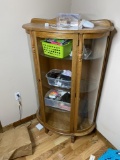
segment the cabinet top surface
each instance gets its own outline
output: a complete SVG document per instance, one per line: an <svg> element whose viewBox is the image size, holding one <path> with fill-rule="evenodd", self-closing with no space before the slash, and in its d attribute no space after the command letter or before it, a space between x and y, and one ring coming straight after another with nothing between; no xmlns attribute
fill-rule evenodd
<svg viewBox="0 0 120 160"><path fill-rule="evenodd" d="M56 24L56 19L47 19L33 18L31 21L31 23L24 24L22 27L29 33L31 31L45 32L60 33L82 33L80 34L87 33L102 33L106 32L111 31L114 29L113 24L108 20L96 20L90 21L94 23L94 28L90 29L91 28L75 29L61 29L63 30L56 28L58 27L53 26ZM45 23L49 23L49 26L47 27L45 27Z"/></svg>

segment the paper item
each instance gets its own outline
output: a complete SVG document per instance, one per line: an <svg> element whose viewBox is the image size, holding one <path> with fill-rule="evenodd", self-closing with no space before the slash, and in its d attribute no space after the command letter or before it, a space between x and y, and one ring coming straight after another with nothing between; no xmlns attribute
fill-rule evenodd
<svg viewBox="0 0 120 160"><path fill-rule="evenodd" d="M41 130L43 127L40 123L36 125L36 128L39 130Z"/></svg>
<svg viewBox="0 0 120 160"><path fill-rule="evenodd" d="M93 155L91 155L89 160L95 160L95 156Z"/></svg>

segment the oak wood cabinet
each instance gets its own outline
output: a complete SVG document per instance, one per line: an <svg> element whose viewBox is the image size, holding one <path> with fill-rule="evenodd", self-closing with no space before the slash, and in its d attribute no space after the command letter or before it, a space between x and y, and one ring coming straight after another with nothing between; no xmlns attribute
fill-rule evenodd
<svg viewBox="0 0 120 160"><path fill-rule="evenodd" d="M82 136L88 134L93 131L95 127L95 123L100 97L102 86L103 81L105 73L105 68L107 64L106 58L107 59L110 41L111 32L114 28L112 24L109 20L96 20L92 21L96 26L92 29L85 28L78 30L69 30L64 29L60 30L54 27L54 24L56 24L56 19L45 19L33 18L30 23L22 25L23 27L30 36L31 40L31 44L33 53L34 66L35 68L37 85L38 89L39 101L40 106L37 112L37 117L40 123L45 127L45 131L47 132L50 130L57 132L64 135L71 135L71 141L74 142L76 136ZM44 39L54 39L71 40L71 48L72 56L68 55L67 57L61 58L57 58L53 56L49 56L44 54L42 43ZM69 70L72 74L70 83L70 87L67 88L65 87L49 85L48 81L49 80L46 76L49 71L54 69L59 70ZM62 91L70 94L70 102L66 104L69 104L65 110L66 102L62 101L59 105L59 100L53 100L54 103L50 105L46 105L46 95L51 89L56 90ZM49 23L49 26L45 27L45 23ZM63 108L60 107L61 103L63 104Z"/></svg>

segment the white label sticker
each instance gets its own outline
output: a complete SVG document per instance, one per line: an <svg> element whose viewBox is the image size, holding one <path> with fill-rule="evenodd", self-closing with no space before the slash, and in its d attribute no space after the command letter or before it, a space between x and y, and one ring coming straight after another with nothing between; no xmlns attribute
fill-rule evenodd
<svg viewBox="0 0 120 160"><path fill-rule="evenodd" d="M95 156L93 155L91 155L89 160L95 160Z"/></svg>

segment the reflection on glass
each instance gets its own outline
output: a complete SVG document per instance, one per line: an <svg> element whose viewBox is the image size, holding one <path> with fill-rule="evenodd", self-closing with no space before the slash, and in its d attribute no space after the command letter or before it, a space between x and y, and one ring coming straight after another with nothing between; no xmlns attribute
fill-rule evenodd
<svg viewBox="0 0 120 160"><path fill-rule="evenodd" d="M103 37L105 38L95 39L85 39L83 49L83 57L81 57L85 60L87 59L91 60L99 58L103 56L104 56L104 52L105 50L107 37Z"/></svg>
<svg viewBox="0 0 120 160"><path fill-rule="evenodd" d="M83 57L82 58L84 59L88 59L90 56L92 52L93 51L89 49L91 48L87 48L84 44L83 49Z"/></svg>

